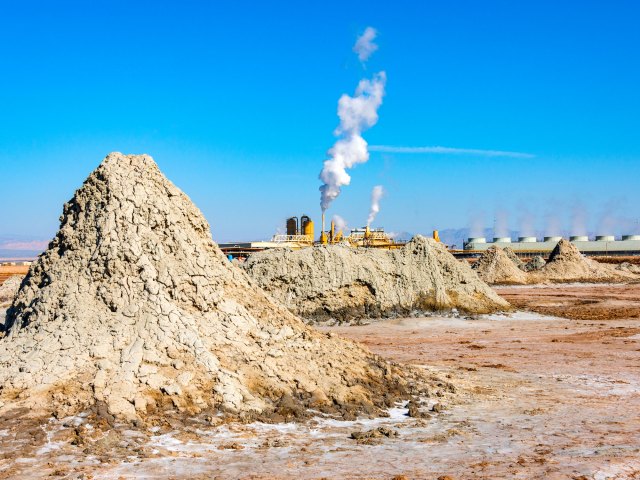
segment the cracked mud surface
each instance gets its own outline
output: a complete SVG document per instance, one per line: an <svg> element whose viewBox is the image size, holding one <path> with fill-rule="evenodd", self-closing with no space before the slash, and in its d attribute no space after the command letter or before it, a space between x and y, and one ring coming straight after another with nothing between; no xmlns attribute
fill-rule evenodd
<svg viewBox="0 0 640 480"><path fill-rule="evenodd" d="M434 390L429 411L438 403L440 412L425 411L426 418L407 417L408 409L398 405L388 418L350 422L320 419L301 424L224 423L219 418L186 420L169 416L167 421L149 428L133 429L123 425L104 430L94 419L73 418L39 425L14 425L6 418L0 427L0 476L17 478L26 476L43 477L53 474L68 478L217 478L319 478L389 479L401 474L410 479L435 479L445 474L453 478L534 478L617 479L640 478L640 326L639 320L580 321L547 317L533 313L518 312L509 316L495 315L472 320L446 318L394 319L361 326L322 328L366 344L373 352L415 365L431 365L428 370L455 384L456 394ZM369 432L380 427L393 430L397 435L381 436L366 444L351 438L354 432Z"/></svg>

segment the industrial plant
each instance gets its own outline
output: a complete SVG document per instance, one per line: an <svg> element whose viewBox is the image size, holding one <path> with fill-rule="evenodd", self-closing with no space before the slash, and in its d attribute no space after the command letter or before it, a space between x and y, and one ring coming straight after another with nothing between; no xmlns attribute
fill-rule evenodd
<svg viewBox="0 0 640 480"><path fill-rule="evenodd" d="M346 234L340 229L336 228L335 222L331 220L329 229L325 231L323 218L321 232L316 240L314 223L309 216L303 215L299 218L295 216L286 219L286 234L274 234L269 241L262 241L227 243L218 244L226 255L236 258L246 257L253 253L267 249L283 247L290 248L295 250L312 246L316 244L324 245L341 244L357 247L363 247L393 249L402 247L405 242L397 241L390 236L383 228L372 228L368 226L352 229Z"/></svg>
<svg viewBox="0 0 640 480"><path fill-rule="evenodd" d="M483 252L492 246L509 247L518 254L525 255L549 254L563 237L559 236L545 236L541 242L535 236L523 236L514 241L509 237L495 237L492 242L488 242L485 237L471 237L463 244L464 253ZM592 241L586 235L576 235L568 238L584 255L596 256L609 255L640 255L640 235L623 235L618 239L612 235L596 235Z"/></svg>

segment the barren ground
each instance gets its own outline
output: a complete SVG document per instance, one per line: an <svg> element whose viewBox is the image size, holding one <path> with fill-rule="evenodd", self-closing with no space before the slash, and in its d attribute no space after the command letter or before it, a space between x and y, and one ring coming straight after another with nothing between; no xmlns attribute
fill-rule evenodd
<svg viewBox="0 0 640 480"><path fill-rule="evenodd" d="M9 277L13 275L24 275L28 272L29 266L16 266L0 265L0 285Z"/></svg>
<svg viewBox="0 0 640 480"><path fill-rule="evenodd" d="M433 402L443 403L444 410L425 419L407 418L405 408L396 408L387 419L340 422L322 419L302 425L218 424L218 419L173 419L149 429L120 426L109 428L91 416L52 420L43 423L0 419L0 477L13 478L58 476L64 478L275 478L434 479L446 475L454 479L471 478L628 479L640 476L640 319L577 320L546 317L538 313L519 312L508 316L487 316L474 319L438 317L394 319L362 326L322 328L364 343L375 352L402 362L429 366L429 370L453 382L458 389L454 400L435 391ZM640 296L640 286L561 286L499 289L505 296L518 297L527 306L558 296L567 310L586 297L600 301L636 302ZM358 444L349 434L380 426L386 426L398 432L397 437L375 439L373 444Z"/></svg>

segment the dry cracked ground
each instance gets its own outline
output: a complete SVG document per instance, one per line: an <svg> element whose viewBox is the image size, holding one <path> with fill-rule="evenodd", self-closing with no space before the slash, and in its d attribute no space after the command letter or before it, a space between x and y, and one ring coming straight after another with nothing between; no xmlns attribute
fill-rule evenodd
<svg viewBox="0 0 640 480"><path fill-rule="evenodd" d="M640 478L640 319L625 317L632 313L616 306L640 304L640 285L616 286L571 285L530 288L501 288L500 293L523 309L542 310L557 315L567 311L571 319L522 310L507 316L402 318L357 326L321 327L366 344L372 351L406 363L424 365L456 386L454 401L447 392L434 392L432 415L425 418L409 417L407 406L397 405L388 418L343 422L320 418L305 424L282 424L278 425L225 423L217 418L167 418L165 422L145 429L116 424L112 428L92 416L55 419L42 423L0 419L0 478L235 478L258 479L298 478L407 479L468 478L627 479ZM591 318L579 305L596 308ZM615 306L607 316L607 305Z"/></svg>

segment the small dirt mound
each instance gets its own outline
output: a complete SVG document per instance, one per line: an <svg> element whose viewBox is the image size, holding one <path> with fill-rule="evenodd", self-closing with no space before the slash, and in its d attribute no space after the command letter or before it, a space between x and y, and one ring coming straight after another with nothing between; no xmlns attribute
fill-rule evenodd
<svg viewBox="0 0 640 480"><path fill-rule="evenodd" d="M537 282L551 281L552 282L620 282L634 280L639 277L627 271L616 270L616 268L606 264L601 264L582 255L576 246L566 239L561 239L552 252L546 265L536 272L531 272L532 277Z"/></svg>
<svg viewBox="0 0 640 480"><path fill-rule="evenodd" d="M64 206L60 230L45 252L33 263L7 315L6 336L0 342L0 399L5 409L27 406L34 412L62 417L91 407L101 415L132 420L173 410L190 415L208 411L243 416L268 415L273 421L304 417L310 408L349 417L359 412L374 414L413 393L424 393L422 379L413 369L390 364L352 342L315 331L284 308L274 303L238 268L230 263L212 240L208 223L189 198L165 178L151 157L111 153Z"/></svg>
<svg viewBox="0 0 640 480"><path fill-rule="evenodd" d="M494 245L488 248L486 252L473 264L473 268L481 279L490 284L500 285L519 284L526 284L528 281L526 273L520 269L502 248Z"/></svg>
<svg viewBox="0 0 640 480"><path fill-rule="evenodd" d="M524 271L529 272L539 270L545 266L546 262L542 256L536 256L530 260L525 264L522 267Z"/></svg>
<svg viewBox="0 0 640 480"><path fill-rule="evenodd" d="M21 284L24 277L20 275L13 275L6 279L0 286L0 308L4 304L12 302L19 289Z"/></svg>
<svg viewBox="0 0 640 480"><path fill-rule="evenodd" d="M468 265L457 261L442 244L421 236L417 236L400 249L392 250L357 248L340 245L317 246L296 251L285 249L273 249L253 254L243 266L250 276L273 297L294 312L308 319L315 320L336 319L340 321L410 314L413 310L430 311L456 308L466 312L482 313L508 309L509 305L475 275Z"/></svg>

